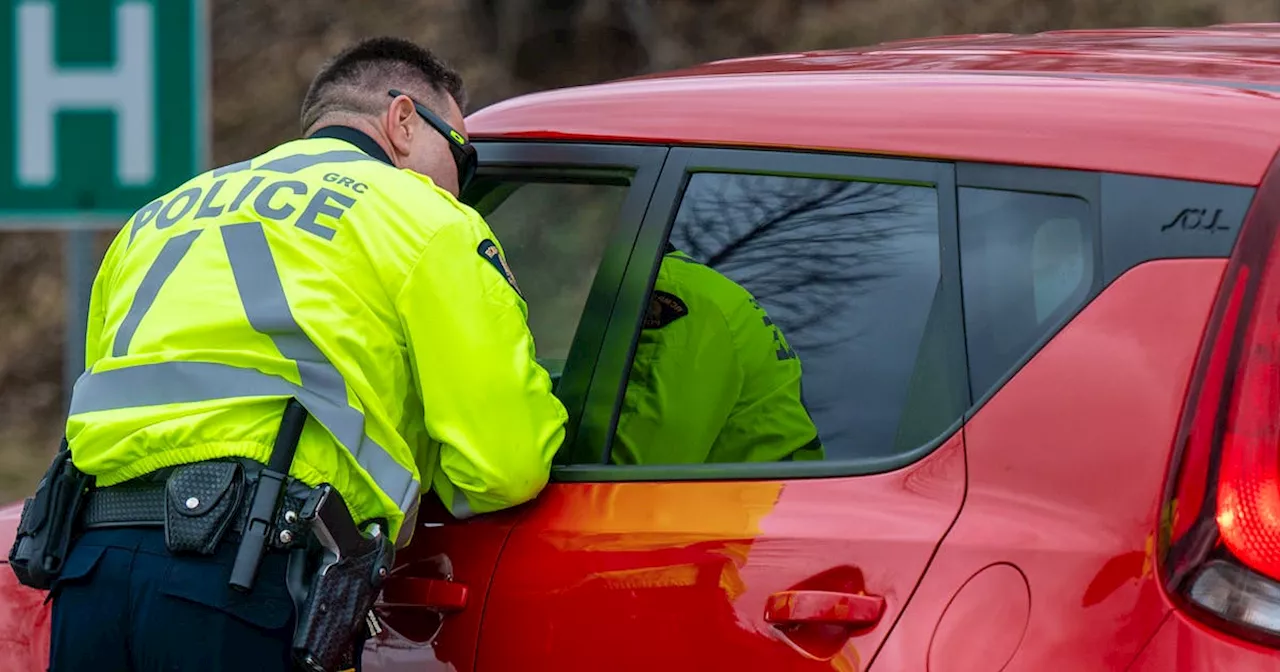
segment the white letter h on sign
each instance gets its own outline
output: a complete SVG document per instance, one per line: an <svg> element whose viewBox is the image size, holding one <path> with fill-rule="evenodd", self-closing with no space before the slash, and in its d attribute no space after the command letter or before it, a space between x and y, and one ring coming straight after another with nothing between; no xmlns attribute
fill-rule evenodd
<svg viewBox="0 0 1280 672"><path fill-rule="evenodd" d="M17 178L21 185L31 187L50 186L56 177L55 116L59 110L109 110L114 112L116 129L116 176L120 185L146 185L154 179L155 165L152 7L147 2L124 2L116 7L115 62L112 66L59 68L54 51L54 9L49 1L20 3L17 16L18 104L17 142L18 150Z"/></svg>

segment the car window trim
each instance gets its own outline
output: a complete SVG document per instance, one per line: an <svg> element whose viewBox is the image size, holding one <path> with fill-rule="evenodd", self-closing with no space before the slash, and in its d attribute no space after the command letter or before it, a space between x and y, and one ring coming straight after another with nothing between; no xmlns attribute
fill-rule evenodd
<svg viewBox="0 0 1280 672"><path fill-rule="evenodd" d="M820 478L877 474L892 471L918 461L951 439L963 424L961 417L928 444L890 456L806 462L730 463L682 465L613 465L605 462L612 443L645 306L660 265L662 249L672 226L691 172L730 172L857 181L917 184L934 188L938 198L940 272L944 285L959 290L958 228L954 164L947 161L798 150L674 147L667 158L631 256L593 379L578 436L579 442L588 452L575 453L575 464L556 466L552 479L569 482L733 480L767 478ZM963 322L958 296L948 304L949 318Z"/></svg>
<svg viewBox="0 0 1280 672"><path fill-rule="evenodd" d="M1103 242L1101 228L1101 172L996 164L956 162L957 206L959 188L975 188L1079 198L1087 203L1089 215L1086 225L1093 256L1091 267L1093 275L1085 299L1077 306L1066 312L1033 343L987 390L973 398L965 415L966 421L974 416L1068 324L1100 294L1106 284L1102 259ZM966 353L968 350L968 336L966 328ZM964 258L959 255L961 265Z"/></svg>
<svg viewBox="0 0 1280 672"><path fill-rule="evenodd" d="M609 238L591 286L567 356L556 392L569 415L564 440L554 459L555 464L568 464L580 450L579 432L591 383L605 338L609 315L613 314L623 274L633 252L636 240L669 149L659 146L584 143L487 141L475 140L480 162L476 177L540 177L571 176L578 180L589 180L593 173L600 175L603 182L618 171L631 171L631 184L620 211L614 231Z"/></svg>

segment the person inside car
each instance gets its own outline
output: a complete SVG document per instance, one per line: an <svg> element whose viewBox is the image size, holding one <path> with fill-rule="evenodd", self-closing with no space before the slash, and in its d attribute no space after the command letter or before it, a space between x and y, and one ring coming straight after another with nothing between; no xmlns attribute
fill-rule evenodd
<svg viewBox="0 0 1280 672"><path fill-rule="evenodd" d="M645 315L625 393L611 458L614 463L630 465L822 460L825 453L818 432L802 400L800 359L763 308L746 289L668 243Z"/></svg>

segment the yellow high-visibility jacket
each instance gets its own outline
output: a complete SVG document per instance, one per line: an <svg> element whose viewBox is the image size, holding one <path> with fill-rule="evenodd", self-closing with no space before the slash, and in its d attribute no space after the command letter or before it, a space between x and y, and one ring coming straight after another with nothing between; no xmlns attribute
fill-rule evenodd
<svg viewBox="0 0 1280 672"><path fill-rule="evenodd" d="M778 328L746 288L686 255L671 248L663 257L637 347L611 453L612 462L623 464L682 464L824 459L824 449L801 397L801 362Z"/></svg>
<svg viewBox="0 0 1280 672"><path fill-rule="evenodd" d="M391 536L407 542L423 482L431 486L458 517L505 508L532 499L548 480L551 459L563 439L566 411L553 395L548 373L537 364L523 299L503 258L499 242L481 217L424 176L392 166L376 143L354 129L336 128L278 146L260 156L198 176L136 212L112 243L97 276L91 298L84 373L75 386L66 432L75 465L106 487L168 466L221 457L244 457L267 463L286 398L295 397L311 412L289 474L310 485L328 482L342 494L357 521L386 518Z"/></svg>

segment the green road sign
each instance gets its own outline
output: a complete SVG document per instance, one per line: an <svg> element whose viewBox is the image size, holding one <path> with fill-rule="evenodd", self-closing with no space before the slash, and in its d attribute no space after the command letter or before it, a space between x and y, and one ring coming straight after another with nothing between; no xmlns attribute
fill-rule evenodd
<svg viewBox="0 0 1280 672"><path fill-rule="evenodd" d="M207 140L205 105L207 66L203 0L0 0L0 44L6 45L0 70L0 165L0 216L6 224L25 223L24 228L39 228L39 220L94 220L119 224L136 209L204 169Z"/></svg>
<svg viewBox="0 0 1280 672"><path fill-rule="evenodd" d="M208 139L205 109L208 85L204 0L0 0L0 135L0 228L49 229L118 228L132 212L205 168ZM77 231L66 238L67 334L64 343L64 392L68 394L82 370L89 297L97 264L91 232Z"/></svg>

